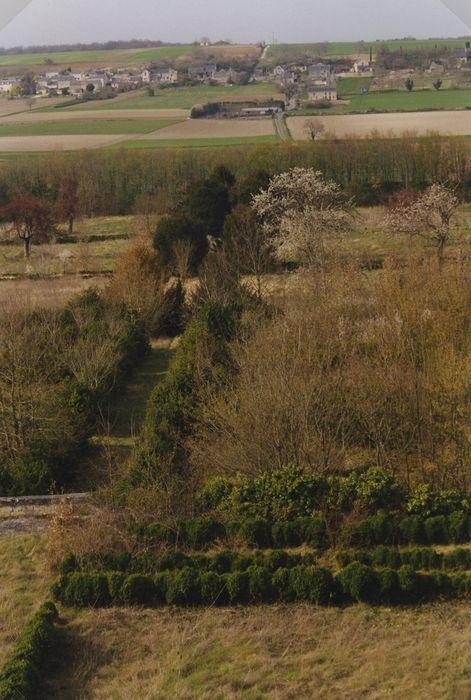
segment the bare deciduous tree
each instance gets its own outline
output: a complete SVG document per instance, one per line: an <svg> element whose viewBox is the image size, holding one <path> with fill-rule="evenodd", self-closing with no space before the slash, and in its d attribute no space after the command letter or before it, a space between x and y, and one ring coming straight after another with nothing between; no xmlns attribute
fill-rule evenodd
<svg viewBox="0 0 471 700"><path fill-rule="evenodd" d="M325 127L322 121L314 119L310 119L305 122L304 126L304 130L307 136L313 141L317 140L325 131Z"/></svg>
<svg viewBox="0 0 471 700"><path fill-rule="evenodd" d="M25 258L29 258L31 253L31 247L33 243L38 244L48 242L54 233L55 229L55 221L52 207L47 203L34 196L19 196L12 200L8 205L3 208L2 217L11 224L13 232L23 241Z"/></svg>

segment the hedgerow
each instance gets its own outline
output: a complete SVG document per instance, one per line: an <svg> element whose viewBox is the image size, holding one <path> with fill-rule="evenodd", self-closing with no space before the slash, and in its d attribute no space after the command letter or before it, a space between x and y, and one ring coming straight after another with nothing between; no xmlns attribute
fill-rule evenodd
<svg viewBox="0 0 471 700"><path fill-rule="evenodd" d="M445 598L467 597L471 591L471 574L465 573L450 575L439 571L419 572L409 565L403 565L397 570L387 567L378 569L355 560L334 576L330 570L312 565L299 565L291 569L281 567L274 571L260 564L252 564L245 570L222 574L207 572L188 567L154 575L133 575L119 579L112 573L100 577L100 596L96 595L96 574L77 572L63 575L53 588L54 597L66 605L78 607L99 607L107 605L136 605L153 607L166 604L181 607L235 604L255 604L281 602L306 602L318 605L342 605L360 602L376 605L387 604L417 604Z"/></svg>
<svg viewBox="0 0 471 700"><path fill-rule="evenodd" d="M13 651L0 672L0 700L7 700L33 700L39 696L42 676L44 671L44 666L55 638L58 615L57 609L53 603L48 602L44 604L32 618L21 635L15 646Z"/></svg>
<svg viewBox="0 0 471 700"><path fill-rule="evenodd" d="M471 549L457 548L445 553L438 552L432 548L424 547L407 550L402 550L393 547L379 546L370 551L362 550L352 550L338 553L336 558L340 566L345 567L353 562L357 562L376 567L385 567L396 570L405 565L411 566L416 570L439 570L454 571L461 570L465 571L471 569Z"/></svg>

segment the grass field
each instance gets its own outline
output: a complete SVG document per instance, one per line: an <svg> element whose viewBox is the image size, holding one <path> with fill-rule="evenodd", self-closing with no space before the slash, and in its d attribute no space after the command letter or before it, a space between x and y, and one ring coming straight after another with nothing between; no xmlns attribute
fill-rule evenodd
<svg viewBox="0 0 471 700"><path fill-rule="evenodd" d="M262 135L260 136L248 136L217 138L193 138L171 139L153 139L131 140L121 142L110 146L110 148L141 149L172 148L204 148L228 146L257 144L264 143L272 143L278 141L277 135Z"/></svg>
<svg viewBox="0 0 471 700"><path fill-rule="evenodd" d="M32 67L44 65L46 59L51 59L56 66L82 65L97 66L95 65L113 66L139 64L159 59L172 62L194 50L194 46L190 45L173 47L158 47L144 50L140 49L80 51L49 53L38 53L0 56L0 68ZM54 67L50 65L49 70Z"/></svg>
<svg viewBox="0 0 471 700"><path fill-rule="evenodd" d="M431 39L427 40L398 40L363 42L331 42L296 44L279 44L270 46L265 60L270 63L279 58L283 58L289 61L294 61L305 56L319 57L340 56L349 56L368 55L371 47L374 54L380 46L385 44L393 51L401 48L406 51L419 49L426 50L432 50L435 46L453 48L464 47L464 39Z"/></svg>
<svg viewBox="0 0 471 700"><path fill-rule="evenodd" d="M360 94L362 89L365 88L370 89L373 77L361 76L363 77L341 77L338 79L337 86L338 94L340 98L347 97Z"/></svg>
<svg viewBox="0 0 471 700"><path fill-rule="evenodd" d="M259 83L255 85L241 86L214 86L200 85L192 87L178 88L168 88L156 91L155 97L150 97L144 92L130 93L129 98L116 101L107 101L105 106L101 103L83 105L67 108L68 111L102 110L105 108L110 110L131 109L169 109L173 108L190 109L195 105L227 99L240 99L255 100L259 98L268 98L278 95L278 87L272 83Z"/></svg>
<svg viewBox="0 0 471 700"><path fill-rule="evenodd" d="M349 101L349 105L340 105L327 110L317 110L317 114L338 114L367 113L368 111L389 112L414 111L441 110L460 110L471 109L471 89L464 89L460 90L443 90L437 91L433 90L415 91L410 92L405 91L373 92L364 95L356 94L344 95ZM350 84L349 89L352 89Z"/></svg>
<svg viewBox="0 0 471 700"><path fill-rule="evenodd" d="M83 120L77 120L30 123L4 124L0 123L0 137L65 135L126 134L147 134L177 124L180 120L148 120L144 119L128 120L113 119L107 120Z"/></svg>

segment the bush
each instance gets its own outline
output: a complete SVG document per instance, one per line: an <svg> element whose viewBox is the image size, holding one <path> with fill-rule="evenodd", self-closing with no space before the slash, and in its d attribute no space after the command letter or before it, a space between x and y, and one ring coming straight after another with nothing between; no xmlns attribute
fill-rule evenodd
<svg viewBox="0 0 471 700"><path fill-rule="evenodd" d="M186 543L193 549L202 549L207 546L214 543L216 540L225 538L226 535L224 526L216 520L208 518L197 518L186 523Z"/></svg>
<svg viewBox="0 0 471 700"><path fill-rule="evenodd" d="M285 603L291 602L296 598L291 583L291 570L284 568L279 568L274 572L272 579L272 584L275 596L278 601Z"/></svg>
<svg viewBox="0 0 471 700"><path fill-rule="evenodd" d="M318 604L326 604L330 598L333 588L333 581L331 573L327 570L311 566L297 566L290 570L290 583L293 599Z"/></svg>
<svg viewBox="0 0 471 700"><path fill-rule="evenodd" d="M419 579L417 574L411 566L404 565L397 571L400 592L402 601L405 602L414 602L417 600L419 591Z"/></svg>
<svg viewBox="0 0 471 700"><path fill-rule="evenodd" d="M59 570L60 574L66 574L80 570L80 566L76 556L72 553L68 553L63 559L60 565Z"/></svg>
<svg viewBox="0 0 471 700"><path fill-rule="evenodd" d="M168 576L166 594L166 601L168 605L187 606L193 606L198 604L201 599L201 590L200 577L197 571L189 567L184 568L174 572Z"/></svg>
<svg viewBox="0 0 471 700"><path fill-rule="evenodd" d="M246 572L238 571L227 575L226 582L227 589L230 603L235 604L243 604L248 602L249 598L249 578Z"/></svg>
<svg viewBox="0 0 471 700"><path fill-rule="evenodd" d="M442 515L429 518L425 520L424 527L427 540L429 544L448 544L449 538L447 518Z"/></svg>
<svg viewBox="0 0 471 700"><path fill-rule="evenodd" d="M61 600L68 605L78 607L100 607L108 605L111 601L107 576L104 574L75 572L66 576L65 587L61 587L58 592Z"/></svg>
<svg viewBox="0 0 471 700"><path fill-rule="evenodd" d="M398 599L400 591L398 575L396 571L391 568L384 568L376 573L378 585L378 597L381 602L387 604L393 604Z"/></svg>
<svg viewBox="0 0 471 700"><path fill-rule="evenodd" d="M366 602L375 602L378 597L378 580L375 571L370 567L359 562L353 562L339 573L339 579L344 596L346 600Z"/></svg>
<svg viewBox="0 0 471 700"><path fill-rule="evenodd" d="M21 635L14 648L12 653L0 671L0 699L5 700L16 700L20 698L26 700L33 700L41 695L40 690L41 678L55 635L55 627L58 620L58 613L56 607L51 603L45 603L32 618Z"/></svg>
<svg viewBox="0 0 471 700"><path fill-rule="evenodd" d="M227 601L227 593L226 584L224 576L213 572L208 572L201 575L201 602L205 605L224 605Z"/></svg>
<svg viewBox="0 0 471 700"><path fill-rule="evenodd" d="M270 547L272 543L271 536L271 529L269 523L263 519L250 518L242 522L238 534L239 538L243 540L248 546L266 548Z"/></svg>
<svg viewBox="0 0 471 700"><path fill-rule="evenodd" d="M273 546L281 548L286 547L295 547L299 546L304 542L302 532L298 526L298 521L293 522L287 521L285 522L277 522L273 524L271 533L272 537Z"/></svg>
<svg viewBox="0 0 471 700"><path fill-rule="evenodd" d="M423 519L419 515L414 515L402 519L399 526L401 535L401 540L407 544L423 544L427 541Z"/></svg>
<svg viewBox="0 0 471 700"><path fill-rule="evenodd" d="M267 603L273 601L273 595L272 578L268 569L262 566L253 565L248 568L246 574L247 572L249 587L249 600L253 603Z"/></svg>
<svg viewBox="0 0 471 700"><path fill-rule="evenodd" d="M448 531L450 540L455 544L459 544L467 542L469 538L469 532L470 520L468 514L461 511L455 511L448 516Z"/></svg>
<svg viewBox="0 0 471 700"><path fill-rule="evenodd" d="M126 578L122 587L122 597L124 602L129 605L140 605L147 606L152 604L155 593L155 587L152 577L138 574L133 574Z"/></svg>
<svg viewBox="0 0 471 700"><path fill-rule="evenodd" d="M107 575L108 580L108 584L109 592L111 600L114 605L121 604L125 602L123 592L123 587L126 580L126 574L119 572L112 572Z"/></svg>

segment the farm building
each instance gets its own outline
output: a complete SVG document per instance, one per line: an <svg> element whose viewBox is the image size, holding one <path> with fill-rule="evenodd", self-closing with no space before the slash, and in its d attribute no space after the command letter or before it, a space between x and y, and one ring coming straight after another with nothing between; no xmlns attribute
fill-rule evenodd
<svg viewBox="0 0 471 700"><path fill-rule="evenodd" d="M308 92L308 97L309 101L315 102L322 101L337 101L338 98L337 93L337 89L335 86L319 85L310 88Z"/></svg>

